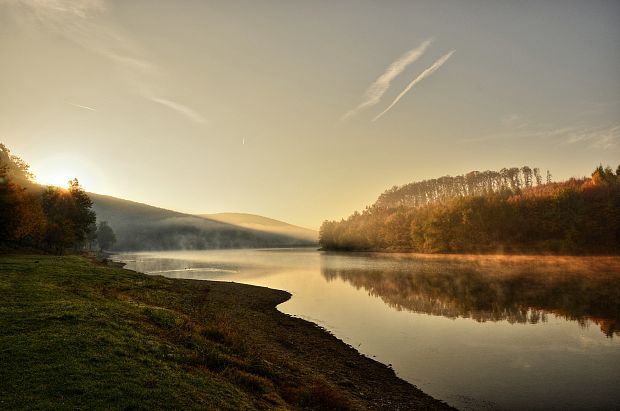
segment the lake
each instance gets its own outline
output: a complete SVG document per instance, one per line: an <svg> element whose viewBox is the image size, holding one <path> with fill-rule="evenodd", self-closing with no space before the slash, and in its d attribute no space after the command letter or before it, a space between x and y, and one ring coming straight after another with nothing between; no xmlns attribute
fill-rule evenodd
<svg viewBox="0 0 620 411"><path fill-rule="evenodd" d="M279 311L315 322L364 354L392 367L398 375L433 396L461 409L595 409L608 410L620 407L620 258L604 257L450 256L426 256L406 254L353 254L320 252L313 249L270 249L266 250L221 250L126 253L115 255L113 259L127 263L127 269L174 278L202 279L239 282L290 291L292 299L278 306Z"/></svg>

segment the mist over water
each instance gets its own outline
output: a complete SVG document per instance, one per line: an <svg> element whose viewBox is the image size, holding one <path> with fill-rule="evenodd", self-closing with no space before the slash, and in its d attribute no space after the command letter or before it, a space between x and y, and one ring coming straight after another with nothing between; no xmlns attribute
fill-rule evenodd
<svg viewBox="0 0 620 411"><path fill-rule="evenodd" d="M393 367L398 375L430 394L462 409L613 409L619 403L620 369L620 258L594 257L423 256L406 254L353 254L323 253L308 249L277 250L215 250L120 254L115 259L127 262L127 268L166 277L233 281L287 290L293 294L293 298L277 307L282 311L317 323L365 354Z"/></svg>

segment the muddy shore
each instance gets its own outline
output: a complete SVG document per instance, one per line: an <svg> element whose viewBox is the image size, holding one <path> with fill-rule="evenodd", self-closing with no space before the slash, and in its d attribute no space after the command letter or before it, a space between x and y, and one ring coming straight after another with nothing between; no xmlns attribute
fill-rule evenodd
<svg viewBox="0 0 620 411"><path fill-rule="evenodd" d="M195 282L197 286L208 288L208 297L205 303L235 324L238 329L243 330L248 340L259 356L275 364L286 363L287 367L280 367L279 371L301 384L315 380L324 380L346 397L355 409L382 410L451 409L448 405L431 397L407 382L397 377L392 369L365 356L315 324L302 319L292 317L277 310L277 305L288 300L292 296L287 292L261 287L229 282L181 280Z"/></svg>

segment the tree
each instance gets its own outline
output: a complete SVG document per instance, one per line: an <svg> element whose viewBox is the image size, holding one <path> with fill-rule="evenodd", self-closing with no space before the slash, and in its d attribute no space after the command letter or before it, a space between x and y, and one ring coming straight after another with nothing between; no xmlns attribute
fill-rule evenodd
<svg viewBox="0 0 620 411"><path fill-rule="evenodd" d="M92 250L95 243L97 239L97 225L94 221L91 225L90 223L85 239L86 246L88 250Z"/></svg>
<svg viewBox="0 0 620 411"><path fill-rule="evenodd" d="M27 192L23 190L17 193L17 202L15 212L15 216L16 224L13 233L13 239L22 244L37 246L43 238L47 225L47 221L40 200L39 196Z"/></svg>
<svg viewBox="0 0 620 411"><path fill-rule="evenodd" d="M76 233L75 233L77 242L82 243L84 242L92 224L94 224L96 220L96 216L92 208L93 203L85 191L80 185L77 179L69 180L69 191L72 201L69 215L75 226Z"/></svg>
<svg viewBox="0 0 620 411"><path fill-rule="evenodd" d="M16 235L25 237L29 234L28 230L21 230L18 234L17 231L20 227L20 222L32 209L28 207L25 208L21 207L21 201L26 200L29 204L31 199L25 194L23 185L30 184L33 176L28 170L29 166L17 156L11 154L10 151L4 144L0 143L0 243L5 244L16 240Z"/></svg>
<svg viewBox="0 0 620 411"><path fill-rule="evenodd" d="M111 228L106 221L101 221L98 226L96 235L98 244L101 252L105 249L110 249L116 242L116 237L114 232Z"/></svg>
<svg viewBox="0 0 620 411"><path fill-rule="evenodd" d="M18 188L6 178L6 174L0 173L0 242L4 243L11 239L16 225L16 211L18 203Z"/></svg>
<svg viewBox="0 0 620 411"><path fill-rule="evenodd" d="M57 254L62 254L63 250L68 247L76 247L83 244L91 226L96 221L96 216L92 208L92 202L86 193L79 184L78 180L75 179L69 182L69 188L65 189L54 187L48 187L42 196L42 206L48 221L48 227L45 238L48 246L54 248Z"/></svg>
<svg viewBox="0 0 620 411"><path fill-rule="evenodd" d="M542 177L540 174L540 169L538 168L533 168L533 171L536 182L537 187L538 186L542 184Z"/></svg>
<svg viewBox="0 0 620 411"><path fill-rule="evenodd" d="M32 183L34 176L29 170L29 165L18 156L11 154L10 150L5 145L0 142L0 172L1 180L7 179L20 185L27 185Z"/></svg>
<svg viewBox="0 0 620 411"><path fill-rule="evenodd" d="M66 190L56 187L47 187L42 196L42 206L48 222L45 237L45 242L48 248L53 248L58 255L62 254L65 248L73 245L76 241L75 228L71 220L69 211L71 198Z"/></svg>
<svg viewBox="0 0 620 411"><path fill-rule="evenodd" d="M527 187L531 187L533 178L533 172L531 168L527 166L523 166L521 169L524 181L524 185L527 189Z"/></svg>
<svg viewBox="0 0 620 411"><path fill-rule="evenodd" d="M4 144L0 143L0 243L11 246L20 245L31 245L38 246L47 226L47 220L43 212L39 196L27 191L26 187L31 188L33 185L32 180L34 176L29 170L29 165L19 157L11 154L9 149Z"/></svg>

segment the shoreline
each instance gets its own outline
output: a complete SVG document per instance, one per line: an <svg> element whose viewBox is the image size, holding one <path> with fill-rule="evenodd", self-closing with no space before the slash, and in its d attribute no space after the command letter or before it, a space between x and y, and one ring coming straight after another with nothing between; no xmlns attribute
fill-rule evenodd
<svg viewBox="0 0 620 411"><path fill-rule="evenodd" d="M289 292L239 283L204 280L172 279L119 268L117 264L80 256L4 255L0 260L0 311L14 313L0 318L0 358L2 362L0 396L3 408L16 409L40 406L85 409L133 408L138 409L176 409L413 410L417 409L446 410L454 408L426 394L411 384L399 378L391 368L365 356L316 324L281 312L276 307L291 297Z"/></svg>
<svg viewBox="0 0 620 411"><path fill-rule="evenodd" d="M527 252L523 251L511 252L499 252L495 251L483 252L428 252L426 253L418 251L406 249L335 249L319 247L316 250L320 252L339 254L376 254L399 255L406 255L422 257L435 257L439 258L460 257L527 257L534 258L547 257L570 258L620 258L620 254L604 253L579 253L569 254L546 252L539 252L533 251Z"/></svg>
<svg viewBox="0 0 620 411"><path fill-rule="evenodd" d="M211 290L211 294L224 305L231 300L236 300L236 304L242 311L236 322L240 328L251 330L250 338L254 346L259 347L262 353L271 359L284 358L293 363L298 370L297 377L318 378L337 388L351 403L354 409L380 409L403 410L426 409L455 409L441 401L433 398L413 385L397 376L392 368L362 354L315 323L283 313L277 309L278 305L290 299L292 295L285 291L233 282L227 282L207 280L187 280L207 283Z"/></svg>
<svg viewBox="0 0 620 411"><path fill-rule="evenodd" d="M364 255L398 257L414 259L435 260L474 261L534 261L538 262L553 261L569 262L577 260L600 261L620 261L620 254L602 254L598 255L594 254L528 254L524 253L518 254L494 254L490 253L486 254L482 253L478 254L474 253L425 253L402 251L388 251L384 250L376 251L369 251L357 250L353 251L329 250L320 249L316 251L337 255Z"/></svg>
<svg viewBox="0 0 620 411"><path fill-rule="evenodd" d="M456 409L443 401L430 396L412 384L397 376L392 368L363 354L316 323L284 313L276 307L293 297L288 291L230 281L179 279L170 279L174 281L179 281L209 286L209 296L214 297L219 307L229 307L234 300L235 313L226 313L227 318L236 323L240 328L248 331L247 335L254 345L273 362L278 358L285 357L288 362L293 361L294 367L302 373L293 377L323 380L340 391L355 409L378 410L436 410L452 410ZM154 276L125 268L126 263L116 261L106 258L103 263L111 267L142 275Z"/></svg>

